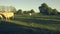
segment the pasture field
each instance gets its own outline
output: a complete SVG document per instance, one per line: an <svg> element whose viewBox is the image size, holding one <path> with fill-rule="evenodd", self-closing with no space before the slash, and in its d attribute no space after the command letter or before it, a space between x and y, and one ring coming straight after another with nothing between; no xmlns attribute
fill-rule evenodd
<svg viewBox="0 0 60 34"><path fill-rule="evenodd" d="M39 16L39 15L34 16L36 15L32 16L27 16L19 15L15 15L15 18L10 20L7 20L6 23L2 22L4 23L0 23L1 25L0 26L3 26L2 30L1 28L0 31L3 30L3 31L7 30L8 32L12 32L11 31L15 33L19 33L22 34L20 33L27 34L25 33L30 34L60 34L60 16L50 16L44 15L46 16L42 15ZM3 29L4 28L6 29Z"/></svg>
<svg viewBox="0 0 60 34"><path fill-rule="evenodd" d="M55 30L60 31L60 16L43 16L45 15L39 16L23 16L25 17L21 16L17 15L16 17L15 15L15 20L17 21L21 21L26 23L27 26L38 27L39 28L43 28L44 29L45 28L51 30Z"/></svg>

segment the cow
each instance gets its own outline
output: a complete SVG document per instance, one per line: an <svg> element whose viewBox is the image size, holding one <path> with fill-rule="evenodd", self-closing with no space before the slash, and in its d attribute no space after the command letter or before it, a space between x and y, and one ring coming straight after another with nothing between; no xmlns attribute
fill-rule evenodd
<svg viewBox="0 0 60 34"><path fill-rule="evenodd" d="M0 12L0 16L3 20L7 20L11 18L14 18L14 13L12 12Z"/></svg>
<svg viewBox="0 0 60 34"><path fill-rule="evenodd" d="M0 14L0 19L3 20L2 14L1 16Z"/></svg>

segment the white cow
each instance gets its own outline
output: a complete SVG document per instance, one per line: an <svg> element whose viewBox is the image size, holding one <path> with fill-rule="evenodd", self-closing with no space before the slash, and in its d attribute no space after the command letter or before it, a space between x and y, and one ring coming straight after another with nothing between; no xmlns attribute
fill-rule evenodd
<svg viewBox="0 0 60 34"><path fill-rule="evenodd" d="M1 12L0 14L3 18L4 19L6 20L12 18L10 17L14 18L14 13L12 12Z"/></svg>

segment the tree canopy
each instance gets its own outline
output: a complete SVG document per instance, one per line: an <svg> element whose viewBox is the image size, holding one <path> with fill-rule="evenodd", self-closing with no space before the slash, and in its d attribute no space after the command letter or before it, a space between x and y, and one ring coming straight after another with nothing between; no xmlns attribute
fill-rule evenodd
<svg viewBox="0 0 60 34"><path fill-rule="evenodd" d="M0 11L5 12L5 11L8 12L15 12L16 10L16 8L12 6L0 6Z"/></svg>
<svg viewBox="0 0 60 34"><path fill-rule="evenodd" d="M53 9L50 7L45 3L43 3L43 5L42 3L40 7L39 5L40 14L41 13L45 15L56 15L58 11L55 9Z"/></svg>
<svg viewBox="0 0 60 34"><path fill-rule="evenodd" d="M22 14L22 9L18 9L20 10L16 11L16 14Z"/></svg>

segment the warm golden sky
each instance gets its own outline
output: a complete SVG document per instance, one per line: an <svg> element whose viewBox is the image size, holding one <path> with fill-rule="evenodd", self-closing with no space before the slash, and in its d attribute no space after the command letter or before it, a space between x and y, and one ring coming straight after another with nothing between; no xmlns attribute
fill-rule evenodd
<svg viewBox="0 0 60 34"><path fill-rule="evenodd" d="M13 6L17 8L15 9L22 9L24 11L25 10L29 10L34 9L37 13L39 11L38 8L42 3L47 3L48 6L52 8L56 8L59 12L60 10L60 0L0 0L0 6Z"/></svg>

